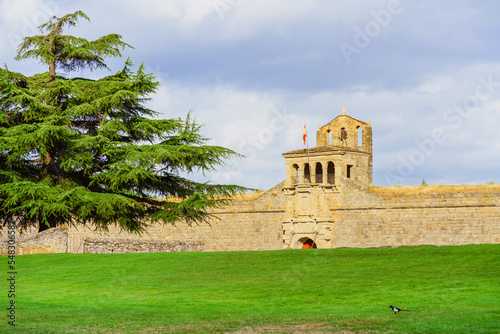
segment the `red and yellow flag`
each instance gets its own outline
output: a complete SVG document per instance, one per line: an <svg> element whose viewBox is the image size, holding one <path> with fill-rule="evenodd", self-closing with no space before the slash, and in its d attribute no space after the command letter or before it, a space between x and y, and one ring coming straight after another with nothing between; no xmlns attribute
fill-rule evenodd
<svg viewBox="0 0 500 334"><path fill-rule="evenodd" d="M306 139L307 135L306 130L306 124L304 124L303 140L304 146L306 143Z"/></svg>

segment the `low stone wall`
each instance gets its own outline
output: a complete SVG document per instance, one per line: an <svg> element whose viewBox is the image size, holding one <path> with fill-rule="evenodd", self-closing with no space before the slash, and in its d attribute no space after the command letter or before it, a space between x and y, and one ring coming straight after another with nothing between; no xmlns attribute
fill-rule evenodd
<svg viewBox="0 0 500 334"><path fill-rule="evenodd" d="M118 239L92 238L88 238L84 240L84 253L131 253L154 252L175 252L198 251L203 251L203 243L190 241L173 241L151 240L140 240Z"/></svg>
<svg viewBox="0 0 500 334"><path fill-rule="evenodd" d="M16 255L29 254L54 253L62 253L67 252L68 232L66 227L58 227L56 228L52 228L36 234L35 228L29 231L25 231L17 229L16 232ZM0 241L0 245L1 255L7 255L7 239L3 237Z"/></svg>

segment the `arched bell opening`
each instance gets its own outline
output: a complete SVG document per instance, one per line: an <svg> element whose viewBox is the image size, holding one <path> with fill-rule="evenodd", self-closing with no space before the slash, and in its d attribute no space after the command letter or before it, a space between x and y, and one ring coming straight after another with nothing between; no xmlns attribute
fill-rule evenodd
<svg viewBox="0 0 500 334"><path fill-rule="evenodd" d="M327 183L330 184L335 184L335 166L333 162L329 162L327 166Z"/></svg>
<svg viewBox="0 0 500 334"><path fill-rule="evenodd" d="M318 162L317 164L316 162L315 173L315 183L323 183L323 169L322 164Z"/></svg>
<svg viewBox="0 0 500 334"><path fill-rule="evenodd" d="M306 163L304 167L304 170L303 183L311 183L311 172L310 167L308 163Z"/></svg>
<svg viewBox="0 0 500 334"><path fill-rule="evenodd" d="M295 163L292 167L292 180L291 178L292 184L296 184L300 183L300 177L299 166L296 164Z"/></svg>

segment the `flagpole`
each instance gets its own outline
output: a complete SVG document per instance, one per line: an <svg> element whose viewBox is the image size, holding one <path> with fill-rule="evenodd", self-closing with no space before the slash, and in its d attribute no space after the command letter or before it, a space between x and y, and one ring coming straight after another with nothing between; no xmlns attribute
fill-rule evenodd
<svg viewBox="0 0 500 334"><path fill-rule="evenodd" d="M308 142L308 138L306 136L306 143L307 151L308 159L308 163L310 166L309 151Z"/></svg>
<svg viewBox="0 0 500 334"><path fill-rule="evenodd" d="M308 138L306 130L306 123L304 123L304 137L307 151L308 163L310 171L309 178L310 176L310 184L312 181L312 171L310 163L309 149L308 144Z"/></svg>

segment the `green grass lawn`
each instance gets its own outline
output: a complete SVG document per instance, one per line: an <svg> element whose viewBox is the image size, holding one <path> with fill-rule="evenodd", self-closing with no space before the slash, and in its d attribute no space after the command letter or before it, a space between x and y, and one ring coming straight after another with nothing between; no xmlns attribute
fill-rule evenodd
<svg viewBox="0 0 500 334"><path fill-rule="evenodd" d="M370 249L295 250L254 252L98 254L58 254L17 256L16 295L16 333L220 333L227 332L250 333L333 332L345 330L364 333L500 333L500 245L471 245L456 247L417 247ZM1 280L4 315L0 324L0 332L9 332L13 329L7 323L7 257L3 257L5 279ZM412 311L395 315L388 307L392 304Z"/></svg>

